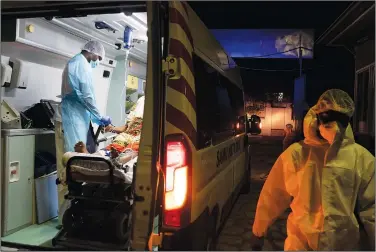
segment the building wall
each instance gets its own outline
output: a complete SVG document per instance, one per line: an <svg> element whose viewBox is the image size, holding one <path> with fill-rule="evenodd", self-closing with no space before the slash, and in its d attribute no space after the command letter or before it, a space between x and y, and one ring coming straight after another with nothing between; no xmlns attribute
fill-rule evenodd
<svg viewBox="0 0 376 252"><path fill-rule="evenodd" d="M40 102L41 99L59 101L61 100L57 96L61 95L62 75L63 69L56 68L41 64L36 63L28 60L31 69L28 74L28 81L26 89L10 88L2 87L2 98L12 105L16 109L19 111L23 111L34 104ZM112 76L112 68L100 64L96 69L93 70L93 78L94 90L97 106L101 114L105 115L107 104L107 96ZM2 51L1 62L6 65L9 63L8 51ZM110 78L103 78L103 71L105 70L110 71ZM25 58L20 55L19 60L25 60ZM39 51L35 51L36 57ZM26 59L30 60L30 58Z"/></svg>
<svg viewBox="0 0 376 252"><path fill-rule="evenodd" d="M60 69L39 64L33 62L29 62L29 66L32 70L28 72L27 85L27 89L10 88L2 87L3 96L2 98L7 102L11 104L15 109L19 111L23 111L27 108L38 102L42 99L53 100L60 100L56 97L61 94L61 90L62 76L63 69ZM7 65L9 64L9 57L1 54L1 63ZM22 58L17 59L23 60Z"/></svg>
<svg viewBox="0 0 376 252"><path fill-rule="evenodd" d="M294 125L294 120L292 120L292 112L291 103L287 103L285 104L285 108L273 108L271 104L270 103L266 103L265 108L265 112L261 114L261 116L262 130L261 135L266 136L282 136L284 132L284 129L286 124L290 124Z"/></svg>
<svg viewBox="0 0 376 252"><path fill-rule="evenodd" d="M361 133L368 133L374 135L375 130L374 127L375 114L374 107L375 77L374 78L375 48L375 40L369 40L364 43L360 45L355 47L356 56L355 54L356 75L354 89L355 97L356 109L354 117L354 131ZM364 111L368 111L366 118L360 118Z"/></svg>
<svg viewBox="0 0 376 252"><path fill-rule="evenodd" d="M370 64L374 63L375 61L375 41L373 40L368 40L368 41L360 45L355 47L355 51L356 55L355 60L355 64L356 70L362 69L363 68Z"/></svg>
<svg viewBox="0 0 376 252"><path fill-rule="evenodd" d="M360 45L355 47L356 56L355 54L356 78L354 87L356 110L353 119L353 125L356 142L366 148L373 154L375 153L375 81L375 44L375 40L370 40ZM360 119L362 112L367 111L367 115L366 118ZM360 75L370 75L365 81L360 78ZM367 99L363 98L367 97Z"/></svg>
<svg viewBox="0 0 376 252"><path fill-rule="evenodd" d="M17 109L21 111L37 102L41 99L60 101L56 96L61 95L62 72L69 59L80 52L83 46L88 41L81 37L70 33L42 19L19 19L18 29L14 26L9 26L10 31L16 31L21 42L15 42L13 37L4 38L1 43L1 63L8 64L9 58L13 58L28 62L30 62L30 68L27 89L19 89L3 88L3 97ZM116 62L110 53L106 51L106 57L97 68L93 70L93 79L94 89L97 106L101 114L105 115L107 110L107 97L113 72ZM34 26L34 32L27 32L26 28L30 25ZM105 70L110 72L109 77L102 77ZM108 64L109 60L114 60L111 65Z"/></svg>

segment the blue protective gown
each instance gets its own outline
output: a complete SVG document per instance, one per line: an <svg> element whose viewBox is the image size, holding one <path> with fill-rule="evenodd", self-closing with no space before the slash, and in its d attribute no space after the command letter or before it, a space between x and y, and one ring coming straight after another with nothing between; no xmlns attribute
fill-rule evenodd
<svg viewBox="0 0 376 252"><path fill-rule="evenodd" d="M62 95L61 111L62 115L62 124L64 132L65 152L74 151L74 147L77 142L81 141L85 143L87 142L87 136L91 119L95 124L100 124L101 115L97 107L94 92L92 73L92 69L90 64L81 53L72 58L68 63L63 72Z"/></svg>

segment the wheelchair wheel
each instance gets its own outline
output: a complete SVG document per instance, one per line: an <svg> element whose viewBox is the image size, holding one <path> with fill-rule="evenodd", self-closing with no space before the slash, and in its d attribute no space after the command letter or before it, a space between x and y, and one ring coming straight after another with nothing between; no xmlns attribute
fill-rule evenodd
<svg viewBox="0 0 376 252"><path fill-rule="evenodd" d="M118 212L115 219L115 226L116 226L115 230L116 234L115 232L116 237L119 241L124 242L126 241L128 237L128 233L130 229L131 218L132 218L130 213L130 215L126 213L122 212Z"/></svg>
<svg viewBox="0 0 376 252"><path fill-rule="evenodd" d="M74 223L73 214L71 208L67 208L63 215L62 224L64 229L65 229L67 233L71 233L72 232L74 228L73 227L73 221Z"/></svg>
<svg viewBox="0 0 376 252"><path fill-rule="evenodd" d="M82 225L82 218L76 212L71 209L73 208L68 208L65 212L63 216L62 224L67 233L73 233L77 231Z"/></svg>

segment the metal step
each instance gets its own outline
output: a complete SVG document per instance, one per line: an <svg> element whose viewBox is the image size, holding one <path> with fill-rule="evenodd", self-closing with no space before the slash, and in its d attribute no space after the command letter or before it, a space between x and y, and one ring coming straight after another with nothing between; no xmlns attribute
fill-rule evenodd
<svg viewBox="0 0 376 252"><path fill-rule="evenodd" d="M125 243L102 242L97 240L91 240L86 238L78 237L73 237L67 234L64 228L55 236L52 241L53 246L63 248L63 250L78 250L95 251L99 250L108 251L127 251L130 246L130 242L129 238Z"/></svg>

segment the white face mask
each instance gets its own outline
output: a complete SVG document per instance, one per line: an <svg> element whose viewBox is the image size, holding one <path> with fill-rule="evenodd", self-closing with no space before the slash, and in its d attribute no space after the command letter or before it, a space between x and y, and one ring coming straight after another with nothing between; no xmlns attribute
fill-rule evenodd
<svg viewBox="0 0 376 252"><path fill-rule="evenodd" d="M322 137L329 142L330 146L334 141L336 136L340 129L339 128L338 124L336 122L332 122L324 125L322 123L319 127L319 130Z"/></svg>

